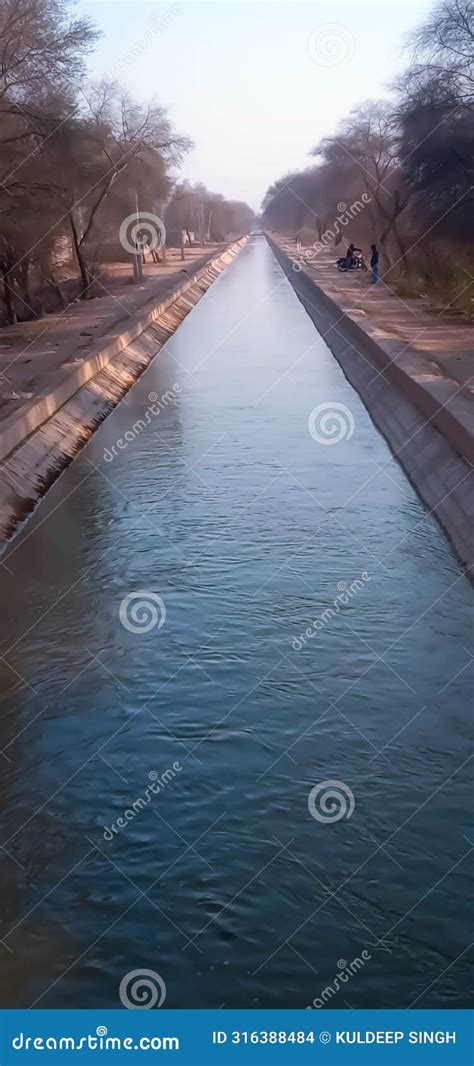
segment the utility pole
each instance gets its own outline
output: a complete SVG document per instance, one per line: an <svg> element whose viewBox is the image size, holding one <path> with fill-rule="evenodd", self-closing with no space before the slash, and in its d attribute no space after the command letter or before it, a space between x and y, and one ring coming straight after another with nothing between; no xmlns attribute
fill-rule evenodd
<svg viewBox="0 0 474 1066"><path fill-rule="evenodd" d="M180 253L181 261L185 260L184 248L183 233L183 208L184 190L180 196L176 190L175 194L175 198L179 206L178 209L179 236L180 242Z"/></svg>
<svg viewBox="0 0 474 1066"><path fill-rule="evenodd" d="M161 252L161 259L163 264L167 263L166 262L166 234ZM159 206L159 216L164 224L164 217L165 213L163 201Z"/></svg>
<svg viewBox="0 0 474 1066"><path fill-rule="evenodd" d="M185 257L184 250L183 227L183 208L181 203L179 210L180 232L180 247L181 261L184 261ZM183 197L180 197L181 201L182 201Z"/></svg>
<svg viewBox="0 0 474 1066"><path fill-rule="evenodd" d="M204 204L202 198L199 203L199 222L200 242L201 246L204 246Z"/></svg>
<svg viewBox="0 0 474 1066"><path fill-rule="evenodd" d="M138 193L136 189L135 191L136 225L135 252L133 256L133 277L134 283L139 283L143 281L143 256L138 242L139 224L139 216Z"/></svg>

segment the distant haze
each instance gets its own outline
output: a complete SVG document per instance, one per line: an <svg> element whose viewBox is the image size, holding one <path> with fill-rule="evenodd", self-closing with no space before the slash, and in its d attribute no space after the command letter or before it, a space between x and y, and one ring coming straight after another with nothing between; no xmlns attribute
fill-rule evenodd
<svg viewBox="0 0 474 1066"><path fill-rule="evenodd" d="M91 17L104 34L90 63L93 77L116 77L139 101L152 97L169 108L172 122L197 144L184 163L181 177L202 182L230 198L247 200L257 211L268 185L286 171L309 164L307 153L322 136L331 132L353 105L373 96L387 95L389 82L404 67L404 41L409 30L420 21L433 4L427 0L356 2L227 3L192 0L168 4L135 0L80 0L78 7Z"/></svg>

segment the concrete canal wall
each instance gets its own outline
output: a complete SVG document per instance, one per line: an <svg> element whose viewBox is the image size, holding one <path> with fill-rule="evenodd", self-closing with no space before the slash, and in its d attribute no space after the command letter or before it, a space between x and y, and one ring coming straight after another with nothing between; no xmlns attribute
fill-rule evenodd
<svg viewBox="0 0 474 1066"><path fill-rule="evenodd" d="M64 379L5 420L0 429L0 544L6 542L53 482L150 363L179 325L248 240L245 236L228 247L164 300L132 317L126 330L103 338L95 350Z"/></svg>
<svg viewBox="0 0 474 1066"><path fill-rule="evenodd" d="M474 428L466 415L466 407L458 397L449 397L449 402L435 392L428 382L424 385L422 375L410 373L408 359L404 367L385 350L382 341L378 342L314 282L303 269L294 269L293 261L273 239L267 235L270 246L301 302L349 380L360 396L376 425L389 444L394 455L403 467L425 504L436 517L452 543L461 561L474 573L474 478L472 468L474 457Z"/></svg>

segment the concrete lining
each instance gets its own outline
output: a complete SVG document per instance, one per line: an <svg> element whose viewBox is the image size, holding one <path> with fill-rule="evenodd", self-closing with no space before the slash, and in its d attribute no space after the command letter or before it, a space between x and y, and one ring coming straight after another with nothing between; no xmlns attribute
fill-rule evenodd
<svg viewBox="0 0 474 1066"><path fill-rule="evenodd" d="M0 461L8 455L40 425L53 415L75 392L104 368L116 354L121 351L146 329L148 325L160 318L176 300L187 293L198 280L210 274L210 282L215 279L227 263L229 255L233 256L247 238L243 238L228 248L175 290L161 303L148 305L148 310L142 310L134 317L130 326L126 331L114 331L105 338L101 338L92 348L88 357L75 368L56 388L47 390L23 406L20 413L15 412L5 419L0 428Z"/></svg>
<svg viewBox="0 0 474 1066"><path fill-rule="evenodd" d="M474 515L474 479L471 465L474 460L474 438L461 397L453 397L449 380L444 389L433 391L431 382L425 386L408 373L407 368L396 363L396 351L391 357L382 347L302 270L294 270L292 259L267 235L270 246L305 309L365 405L375 424L388 442L395 457L401 464L421 498L438 520L463 564L471 570L474 563L473 519Z"/></svg>
<svg viewBox="0 0 474 1066"><path fill-rule="evenodd" d="M95 345L90 354L63 380L4 421L0 431L0 459L4 459L0 471L0 541L8 540L16 529L98 426L143 372L189 312L249 238L244 237L221 252L162 302L147 307L134 316L127 330L110 334Z"/></svg>

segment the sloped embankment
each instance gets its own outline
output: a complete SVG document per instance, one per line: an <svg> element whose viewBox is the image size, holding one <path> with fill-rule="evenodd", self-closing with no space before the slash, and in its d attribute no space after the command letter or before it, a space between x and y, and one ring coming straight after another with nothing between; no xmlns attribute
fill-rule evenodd
<svg viewBox="0 0 474 1066"><path fill-rule="evenodd" d="M50 486L150 363L187 315L248 240L246 236L219 254L189 280L145 315L137 313L126 331L116 336L78 366L67 379L35 400L25 413L7 419L0 430L0 458L3 462L0 471L0 542L7 541L21 522L31 511Z"/></svg>
<svg viewBox="0 0 474 1066"><path fill-rule="evenodd" d="M377 427L385 438L422 499L447 534L461 561L474 573L474 542L472 524L474 513L474 439L472 429L465 414L465 404L459 386L434 391L430 375L417 372L415 360L411 364L407 354L403 362L400 356L409 352L408 345L400 343L401 354L395 357L375 330L372 335L348 313L303 270L295 270L293 262L279 242L266 235L270 246L305 309L341 367L348 380L358 393Z"/></svg>

